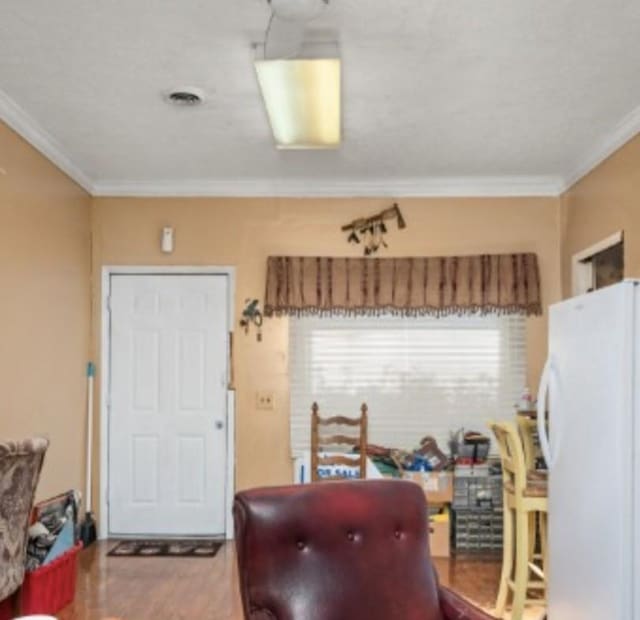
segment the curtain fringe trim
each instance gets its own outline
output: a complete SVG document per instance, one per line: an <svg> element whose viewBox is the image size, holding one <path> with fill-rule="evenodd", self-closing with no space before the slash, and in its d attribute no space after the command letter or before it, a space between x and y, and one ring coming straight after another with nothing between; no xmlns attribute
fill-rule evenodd
<svg viewBox="0 0 640 620"><path fill-rule="evenodd" d="M449 306L445 307L433 306L414 307L410 308L393 306L359 307L345 307L333 306L329 308L312 307L282 306L275 307L267 305L264 309L264 315L268 317L292 316L297 317L309 316L326 317L336 316L345 317L370 316L381 316L386 315L410 317L427 316L442 317L455 315L459 316L472 315L495 315L538 316L542 315L542 308L540 304L498 306L488 304L481 306Z"/></svg>

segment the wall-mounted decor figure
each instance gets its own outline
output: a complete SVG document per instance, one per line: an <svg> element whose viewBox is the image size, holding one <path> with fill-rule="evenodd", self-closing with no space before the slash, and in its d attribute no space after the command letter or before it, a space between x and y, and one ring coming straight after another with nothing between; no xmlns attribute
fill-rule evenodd
<svg viewBox="0 0 640 620"><path fill-rule="evenodd" d="M349 243L353 243L358 244L362 242L365 256L375 254L381 247L388 248L384 235L389 231L384 221L396 219L398 229L402 229L406 228L406 222L403 217L398 204L394 203L392 207L388 208L373 216L357 219L343 226L341 230L350 233L347 239Z"/></svg>
<svg viewBox="0 0 640 620"><path fill-rule="evenodd" d="M240 326L244 328L245 334L248 334L251 323L256 326L257 330L256 338L259 343L262 339L262 333L261 329L263 322L263 315L259 308L259 301L256 299L245 299L245 305L240 322Z"/></svg>

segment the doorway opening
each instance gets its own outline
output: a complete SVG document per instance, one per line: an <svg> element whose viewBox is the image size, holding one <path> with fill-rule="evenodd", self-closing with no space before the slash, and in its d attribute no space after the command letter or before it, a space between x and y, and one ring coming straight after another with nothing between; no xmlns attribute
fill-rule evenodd
<svg viewBox="0 0 640 620"><path fill-rule="evenodd" d="M578 253L573 256L572 265L573 295L579 295L599 289L621 281L624 277L624 237L621 231Z"/></svg>

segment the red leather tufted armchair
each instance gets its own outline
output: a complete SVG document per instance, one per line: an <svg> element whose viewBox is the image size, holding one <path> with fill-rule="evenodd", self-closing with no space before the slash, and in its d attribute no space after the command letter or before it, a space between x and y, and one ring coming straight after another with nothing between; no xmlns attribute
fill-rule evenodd
<svg viewBox="0 0 640 620"><path fill-rule="evenodd" d="M384 481L330 482L253 490L236 494L234 506L239 581L245 617L249 620L494 620L451 591L438 585L436 574L430 560L427 542L426 502L422 490L412 482Z"/></svg>

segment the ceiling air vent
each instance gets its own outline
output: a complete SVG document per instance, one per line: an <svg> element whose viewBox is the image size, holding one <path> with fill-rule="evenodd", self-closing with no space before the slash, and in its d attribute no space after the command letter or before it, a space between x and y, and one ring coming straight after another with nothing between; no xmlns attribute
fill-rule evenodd
<svg viewBox="0 0 640 620"><path fill-rule="evenodd" d="M188 87L186 88L181 88L170 91L166 94L166 99L173 104L181 106L195 106L201 104L204 100L204 93L200 89Z"/></svg>

